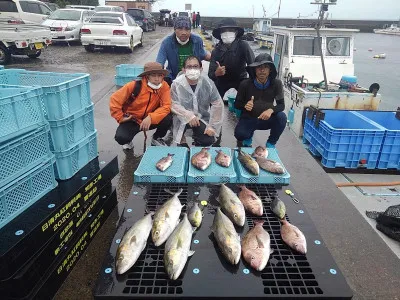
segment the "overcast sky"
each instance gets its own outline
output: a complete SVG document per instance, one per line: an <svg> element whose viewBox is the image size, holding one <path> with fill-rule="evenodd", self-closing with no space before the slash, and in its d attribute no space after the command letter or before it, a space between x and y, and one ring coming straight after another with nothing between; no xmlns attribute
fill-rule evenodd
<svg viewBox="0 0 400 300"><path fill-rule="evenodd" d="M167 8L173 11L182 11L185 7L185 3L192 3L192 10L199 11L201 15L208 16L220 16L249 17L253 17L253 6L254 8L254 17L263 17L263 12L262 5L264 5L267 17L273 16L277 17L279 4L279 0L184 0L162 0L153 6L153 11L157 11L161 8ZM400 16L400 0L337 0L337 5L329 7L329 12L333 19L367 19L390 20L398 20ZM299 14L303 17L316 17L316 11L319 6L310 4L311 0L281 0L281 4L280 17L287 17L294 18L299 16Z"/></svg>

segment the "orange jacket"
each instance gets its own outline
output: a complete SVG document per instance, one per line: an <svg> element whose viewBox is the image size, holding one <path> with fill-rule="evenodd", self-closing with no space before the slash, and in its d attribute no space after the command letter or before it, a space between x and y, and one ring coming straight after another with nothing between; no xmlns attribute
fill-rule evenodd
<svg viewBox="0 0 400 300"><path fill-rule="evenodd" d="M170 87L164 80L161 88L155 92L147 84L147 80L143 78L141 90L139 94L133 102L133 103L128 106L126 113L132 115L135 120L139 124L149 115L151 118L151 124L158 124L170 113L171 105ZM111 95L110 102L110 108L111 116L115 118L118 123L123 119L123 113L122 108L125 102L128 100L134 89L135 81L132 81L127 84Z"/></svg>

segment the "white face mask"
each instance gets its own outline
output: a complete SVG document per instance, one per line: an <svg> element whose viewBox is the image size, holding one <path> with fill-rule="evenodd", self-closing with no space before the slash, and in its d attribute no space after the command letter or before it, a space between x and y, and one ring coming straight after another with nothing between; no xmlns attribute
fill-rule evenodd
<svg viewBox="0 0 400 300"><path fill-rule="evenodd" d="M177 42L181 45L184 45L188 43L189 41L189 39L188 39L184 42L181 41L178 37L177 35L176 38Z"/></svg>
<svg viewBox="0 0 400 300"><path fill-rule="evenodd" d="M221 38L223 43L226 44L230 44L235 40L236 36L236 32L224 32L222 33L221 34Z"/></svg>
<svg viewBox="0 0 400 300"><path fill-rule="evenodd" d="M198 80L200 76L201 72L200 69L187 69L186 71L185 69L185 74L188 79L191 80Z"/></svg>
<svg viewBox="0 0 400 300"><path fill-rule="evenodd" d="M157 90L161 88L162 84L163 83L161 83L157 85L154 84L149 81L148 81L147 85L151 88L155 90Z"/></svg>

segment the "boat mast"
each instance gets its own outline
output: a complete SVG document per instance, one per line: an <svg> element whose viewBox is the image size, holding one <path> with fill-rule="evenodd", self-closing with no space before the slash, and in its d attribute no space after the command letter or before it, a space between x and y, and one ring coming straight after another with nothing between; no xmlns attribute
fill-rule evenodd
<svg viewBox="0 0 400 300"><path fill-rule="evenodd" d="M336 5L337 0L320 0L317 2L311 2L311 4L315 4L320 5L320 8L318 20L315 29L316 29L318 41L317 44L319 47L320 54L323 73L325 85L325 89L327 92L328 88L328 85L325 66L324 61L324 56L322 50L322 40L320 34L320 28L323 27L325 11L326 13L328 10L329 5Z"/></svg>
<svg viewBox="0 0 400 300"><path fill-rule="evenodd" d="M279 4L278 13L278 20L280 15L280 14L281 0L280 0Z"/></svg>

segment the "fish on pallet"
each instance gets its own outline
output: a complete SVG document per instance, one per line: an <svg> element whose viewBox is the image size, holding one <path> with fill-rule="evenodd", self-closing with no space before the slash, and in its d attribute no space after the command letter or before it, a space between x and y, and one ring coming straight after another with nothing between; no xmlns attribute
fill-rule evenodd
<svg viewBox="0 0 400 300"><path fill-rule="evenodd" d="M220 250L229 263L235 265L239 263L241 253L241 249L240 238L236 231L234 226L230 219L218 208L216 213L214 217L213 224L211 230L214 236Z"/></svg>
<svg viewBox="0 0 400 300"><path fill-rule="evenodd" d="M306 254L307 250L307 246L306 239L303 233L295 226L291 224L287 221L285 219L281 220L282 225L281 228L281 232L282 240L291 248L302 254Z"/></svg>
<svg viewBox="0 0 400 300"><path fill-rule="evenodd" d="M202 171L206 170L210 165L211 163L211 156L209 152L208 153L209 148L202 148L201 151L193 155L191 159L191 162L194 167Z"/></svg>
<svg viewBox="0 0 400 300"><path fill-rule="evenodd" d="M285 217L286 211L286 207L283 201L276 197L271 203L271 209L276 216L280 219L282 219Z"/></svg>
<svg viewBox="0 0 400 300"><path fill-rule="evenodd" d="M220 204L222 209L231 220L235 224L239 226L244 226L245 220L245 210L243 204L235 193L228 187L224 184L221 184L219 196L217 200L218 200Z"/></svg>
<svg viewBox="0 0 400 300"><path fill-rule="evenodd" d="M180 189L175 193L165 190L170 193L174 195L160 207L157 210L154 215L154 220L151 233L153 242L155 246L159 246L164 243L173 231L179 222L179 218L183 206L180 201L178 197L182 192L184 190Z"/></svg>
<svg viewBox="0 0 400 300"><path fill-rule="evenodd" d="M263 157L257 156L255 156L255 159L260 168L261 168L266 171L277 174L284 174L285 172L284 168L283 167L280 163Z"/></svg>
<svg viewBox="0 0 400 300"><path fill-rule="evenodd" d="M116 255L116 268L117 274L122 274L129 270L136 262L146 245L153 223L152 219L153 211L136 222L124 235L118 247Z"/></svg>
<svg viewBox="0 0 400 300"><path fill-rule="evenodd" d="M169 154L167 156L162 158L156 163L156 167L159 171L163 172L167 169L172 165L173 159L174 154L167 153Z"/></svg>
<svg viewBox="0 0 400 300"><path fill-rule="evenodd" d="M166 271L168 275L171 280L175 280L179 277L185 266L188 258L193 255L195 251L191 251L190 247L192 239L192 235L195 229L191 225L186 214L185 213L182 220L176 227L173 232L168 239L165 246L164 255L164 264Z"/></svg>
<svg viewBox="0 0 400 300"><path fill-rule="evenodd" d="M259 166L253 157L239 149L238 159L244 168L252 174L258 176L259 174Z"/></svg>
<svg viewBox="0 0 400 300"><path fill-rule="evenodd" d="M230 156L226 154L221 150L216 150L217 154L218 153L216 157L215 158L216 163L221 166L224 167L229 167L231 163L231 156Z"/></svg>
<svg viewBox="0 0 400 300"><path fill-rule="evenodd" d="M253 157L257 156L267 158L268 156L268 149L266 147L258 146L257 146L254 151L252 155Z"/></svg>
<svg viewBox="0 0 400 300"><path fill-rule="evenodd" d="M252 214L258 216L262 216L263 214L263 206L262 201L253 191L249 189L244 185L239 186L241 190L239 193L239 198L240 200L243 204L245 209Z"/></svg>
<svg viewBox="0 0 400 300"><path fill-rule="evenodd" d="M188 211L188 219L192 226L196 227L200 227L202 220L203 215L198 203L199 202L195 202L190 208Z"/></svg>
<svg viewBox="0 0 400 300"><path fill-rule="evenodd" d="M254 220L255 226L250 230L246 234L242 240L241 246L242 248L242 254L246 262L251 265L251 267L258 271L262 271L267 264L271 254L274 252L271 248L270 234L262 227L265 221L261 220Z"/></svg>

